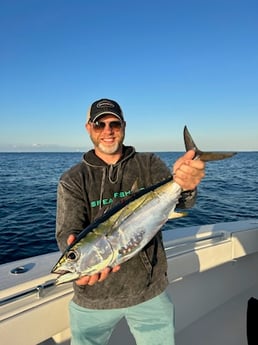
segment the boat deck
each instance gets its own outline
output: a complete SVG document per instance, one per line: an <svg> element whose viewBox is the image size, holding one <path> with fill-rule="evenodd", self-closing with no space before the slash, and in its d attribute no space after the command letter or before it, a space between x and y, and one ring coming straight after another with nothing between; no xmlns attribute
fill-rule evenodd
<svg viewBox="0 0 258 345"><path fill-rule="evenodd" d="M187 332L183 331L176 335L176 345L188 345L186 344L196 345L247 345L246 324L247 304L250 296L254 296L258 297L258 285L255 286L244 293L231 299L221 306L212 311L195 322L187 328Z"/></svg>
<svg viewBox="0 0 258 345"><path fill-rule="evenodd" d="M247 302L250 296L258 296L258 284L244 293L232 299L218 308L212 311L195 322L185 330L176 334L176 345L227 345L247 345L246 328L246 320ZM114 331L108 345L121 345L121 334L123 334L123 345L136 345L134 340L125 321L123 319ZM59 342L55 342L52 338L37 345L70 345L70 339Z"/></svg>

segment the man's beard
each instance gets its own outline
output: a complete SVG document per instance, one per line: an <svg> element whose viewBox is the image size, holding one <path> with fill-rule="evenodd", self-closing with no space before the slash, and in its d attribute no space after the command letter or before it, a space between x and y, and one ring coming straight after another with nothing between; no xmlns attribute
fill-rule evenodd
<svg viewBox="0 0 258 345"><path fill-rule="evenodd" d="M98 146L98 148L102 153L109 154L114 154L118 152L120 147L120 143L116 143L118 142L114 143L113 145L109 146L103 145L101 142Z"/></svg>

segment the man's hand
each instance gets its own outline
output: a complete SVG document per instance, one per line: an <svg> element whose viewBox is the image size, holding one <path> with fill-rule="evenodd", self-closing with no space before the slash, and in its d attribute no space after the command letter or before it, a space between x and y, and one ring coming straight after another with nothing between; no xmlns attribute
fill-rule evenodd
<svg viewBox="0 0 258 345"><path fill-rule="evenodd" d="M205 175L205 163L198 159L193 161L195 154L195 150L189 150L181 157L176 161L173 167L173 180L181 186L183 190L191 190L195 189Z"/></svg>
<svg viewBox="0 0 258 345"><path fill-rule="evenodd" d="M76 284L79 285L91 285L91 286L98 282L100 282L106 279L111 272L115 272L119 271L120 267L119 265L118 265L113 268L106 267L103 271L97 274L95 274L91 276L84 276L76 280ZM69 245L71 244L75 241L76 237L75 235L69 235L69 236L67 240L67 244Z"/></svg>

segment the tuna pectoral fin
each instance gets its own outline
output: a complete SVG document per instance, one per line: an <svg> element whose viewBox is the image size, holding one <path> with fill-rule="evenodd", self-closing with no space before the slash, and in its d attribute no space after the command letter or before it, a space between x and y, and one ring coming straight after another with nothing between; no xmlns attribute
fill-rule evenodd
<svg viewBox="0 0 258 345"><path fill-rule="evenodd" d="M170 213L168 217L168 219L174 219L183 217L187 216L187 212L177 212L174 211L170 212Z"/></svg>
<svg viewBox="0 0 258 345"><path fill-rule="evenodd" d="M200 150L199 150L197 146L194 142L186 126L184 128L184 139L186 151L193 149L196 152L195 159L199 159L205 162L209 161L220 160L232 157L233 156L237 153L235 152L203 152Z"/></svg>

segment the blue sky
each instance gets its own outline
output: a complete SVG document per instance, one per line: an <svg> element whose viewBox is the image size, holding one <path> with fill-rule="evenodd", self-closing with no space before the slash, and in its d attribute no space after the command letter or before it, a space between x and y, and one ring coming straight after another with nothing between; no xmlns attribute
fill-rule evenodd
<svg viewBox="0 0 258 345"><path fill-rule="evenodd" d="M84 128L86 110L93 101L105 97L117 100L123 108L127 122L126 144L135 146L139 151L184 151L182 134L183 126L187 125L196 143L202 150L258 150L258 2L254 0L162 0L158 1L142 0L123 1L119 0L72 0L7 0L1 1L0 24L0 41L1 45L0 64L0 114L1 118L0 135L0 151L34 151L87 150L92 146Z"/></svg>

